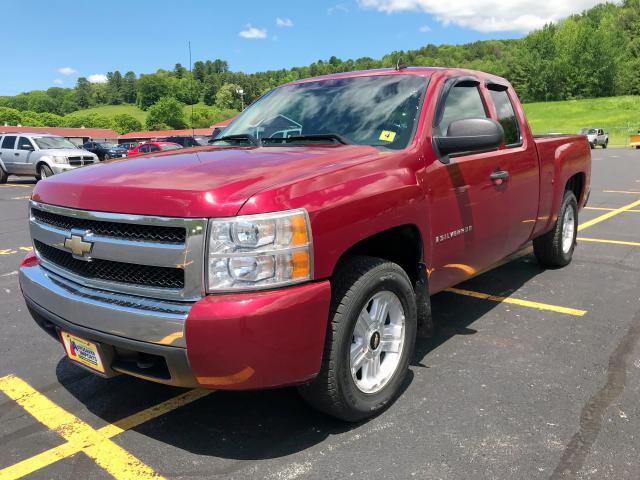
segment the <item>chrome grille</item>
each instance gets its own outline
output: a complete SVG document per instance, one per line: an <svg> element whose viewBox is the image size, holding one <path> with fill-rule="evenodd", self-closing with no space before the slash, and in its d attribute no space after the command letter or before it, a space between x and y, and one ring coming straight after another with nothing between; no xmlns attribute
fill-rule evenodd
<svg viewBox="0 0 640 480"><path fill-rule="evenodd" d="M90 156L71 156L69 157L68 158L69 164L73 166L80 166L92 164L94 163L94 157Z"/></svg>
<svg viewBox="0 0 640 480"><path fill-rule="evenodd" d="M170 227L151 225L130 224L90 220L82 218L72 217L60 215L45 211L33 209L32 216L39 222L59 228L67 230L76 229L89 230L97 235L132 240L156 242L175 243L184 244L186 236L186 231L184 227Z"/></svg>
<svg viewBox="0 0 640 480"><path fill-rule="evenodd" d="M96 259L89 261L78 260L70 253L34 240L35 249L41 257L61 268L88 279L92 279L151 287L178 289L184 288L184 270L179 268L159 267Z"/></svg>
<svg viewBox="0 0 640 480"><path fill-rule="evenodd" d="M30 229L35 248L43 267L61 276L86 287L165 300L194 301L204 296L204 252L207 220L122 214L88 211L54 206L31 201ZM88 252L73 253L65 245L65 240L71 239L73 235L92 245Z"/></svg>

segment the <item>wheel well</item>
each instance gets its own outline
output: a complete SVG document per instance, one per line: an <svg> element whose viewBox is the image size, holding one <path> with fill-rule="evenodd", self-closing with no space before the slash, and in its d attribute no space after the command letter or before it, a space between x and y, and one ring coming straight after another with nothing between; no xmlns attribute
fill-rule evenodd
<svg viewBox="0 0 640 480"><path fill-rule="evenodd" d="M423 245L420 233L415 225L404 225L383 231L362 240L351 247L342 255L339 262L347 256L359 255L363 255L381 258L394 262L401 266L414 283L418 278L419 272L419 264L422 259L423 249Z"/></svg>
<svg viewBox="0 0 640 480"><path fill-rule="evenodd" d="M568 180L564 190L569 190L573 192L577 200L579 204L580 202L583 191L584 185L584 173L579 173L574 175Z"/></svg>

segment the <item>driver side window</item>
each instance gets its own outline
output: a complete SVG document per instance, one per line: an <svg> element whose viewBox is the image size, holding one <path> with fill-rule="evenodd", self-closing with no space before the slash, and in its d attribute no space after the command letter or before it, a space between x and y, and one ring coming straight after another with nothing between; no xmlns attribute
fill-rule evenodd
<svg viewBox="0 0 640 480"><path fill-rule="evenodd" d="M453 122L457 120L477 118L488 118L488 116L477 85L469 85L462 84L452 87L445 101L442 117L439 125L441 134L446 135L449 125Z"/></svg>
<svg viewBox="0 0 640 480"><path fill-rule="evenodd" d="M18 143L17 149L20 150L34 150L34 148L31 142L28 138L22 137L20 137Z"/></svg>

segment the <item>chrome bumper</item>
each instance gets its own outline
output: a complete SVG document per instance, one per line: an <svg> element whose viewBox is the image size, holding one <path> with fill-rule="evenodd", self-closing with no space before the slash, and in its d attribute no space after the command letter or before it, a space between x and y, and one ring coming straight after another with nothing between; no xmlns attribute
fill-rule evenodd
<svg viewBox="0 0 640 480"><path fill-rule="evenodd" d="M184 325L192 303L155 300L126 294L109 292L83 286L57 275L39 265L21 267L19 277L23 295L29 300L73 325L124 338L153 344L185 348Z"/></svg>

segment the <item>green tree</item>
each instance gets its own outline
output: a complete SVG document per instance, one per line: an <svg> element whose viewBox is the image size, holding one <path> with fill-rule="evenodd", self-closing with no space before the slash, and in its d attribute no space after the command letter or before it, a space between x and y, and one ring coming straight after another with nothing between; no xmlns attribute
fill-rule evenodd
<svg viewBox="0 0 640 480"><path fill-rule="evenodd" d="M114 72L107 72L107 99L108 103L114 105L121 104L123 101L123 79L121 73L117 70Z"/></svg>
<svg viewBox="0 0 640 480"><path fill-rule="evenodd" d="M131 71L127 71L123 78L122 89L122 98L125 103L131 104L136 102L136 98L137 92L136 87L137 81L135 73Z"/></svg>
<svg viewBox="0 0 640 480"><path fill-rule="evenodd" d="M32 126L37 127L46 126L41 118L39 113L31 111L23 111L20 116L21 120L20 119L20 124L24 126Z"/></svg>
<svg viewBox="0 0 640 480"><path fill-rule="evenodd" d="M146 120L146 127L150 130L157 130L164 129L161 127L168 126L174 129L179 129L186 128L187 124L183 109L184 105L172 97L163 97L149 108Z"/></svg>
<svg viewBox="0 0 640 480"><path fill-rule="evenodd" d="M142 131L142 126L141 122L134 117L130 115L126 114L118 114L113 117L111 121L111 128L120 134L128 133L134 131Z"/></svg>
<svg viewBox="0 0 640 480"><path fill-rule="evenodd" d="M90 107L93 103L92 86L90 82L84 77L79 77L75 88L76 96L75 101L80 108L86 108Z"/></svg>
<svg viewBox="0 0 640 480"><path fill-rule="evenodd" d="M216 94L216 99L215 104L220 108L225 108L229 109L240 110L241 106L241 100L239 95L237 91L240 87L237 85L232 83L228 83L221 86Z"/></svg>
<svg viewBox="0 0 640 480"><path fill-rule="evenodd" d="M63 117L52 113L47 112L43 112L38 114L38 116L43 125L44 126L53 127L57 127L63 125Z"/></svg>
<svg viewBox="0 0 640 480"><path fill-rule="evenodd" d="M21 122L21 112L17 109L6 107L0 107L0 126L6 124L12 126L14 126Z"/></svg>
<svg viewBox="0 0 640 480"><path fill-rule="evenodd" d="M146 110L161 99L163 97L171 95L170 87L168 78L164 75L156 74L142 75L137 82L137 104L142 110Z"/></svg>

